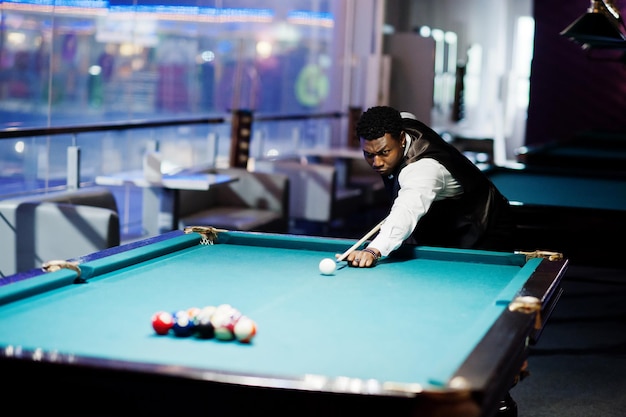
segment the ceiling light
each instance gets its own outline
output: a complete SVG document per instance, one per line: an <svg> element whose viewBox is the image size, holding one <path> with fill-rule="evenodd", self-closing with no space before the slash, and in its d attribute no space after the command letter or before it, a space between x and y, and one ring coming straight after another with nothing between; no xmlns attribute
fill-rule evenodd
<svg viewBox="0 0 626 417"><path fill-rule="evenodd" d="M613 4L612 0L592 0L587 12L577 19L560 33L562 35L577 43L582 45L584 49L595 48L626 49L626 28L618 10Z"/></svg>

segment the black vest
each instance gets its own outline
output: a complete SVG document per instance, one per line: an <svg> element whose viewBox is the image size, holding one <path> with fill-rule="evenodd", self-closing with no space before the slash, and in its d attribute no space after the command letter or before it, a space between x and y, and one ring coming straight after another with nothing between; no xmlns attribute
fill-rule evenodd
<svg viewBox="0 0 626 417"><path fill-rule="evenodd" d="M419 221L412 235L404 242L409 244L457 248L470 248L508 251L512 249L513 241L513 229L508 201L481 170L459 151L426 125L414 119L403 119L405 132L412 136L412 140L403 160L390 177L382 177L392 201L397 197L399 189L398 174L406 165L427 157L434 159L441 163L463 187L463 193L459 196L433 202L432 206Z"/></svg>

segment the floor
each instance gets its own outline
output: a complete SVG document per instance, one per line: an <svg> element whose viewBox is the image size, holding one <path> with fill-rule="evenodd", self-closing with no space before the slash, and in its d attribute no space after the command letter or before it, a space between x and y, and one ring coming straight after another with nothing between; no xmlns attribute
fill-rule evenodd
<svg viewBox="0 0 626 417"><path fill-rule="evenodd" d="M537 344L531 348L529 363L530 376L524 379L512 389L511 394L518 404L518 417L553 417L558 416L579 417L626 417L626 269L618 269L570 265L563 282L564 293Z"/></svg>

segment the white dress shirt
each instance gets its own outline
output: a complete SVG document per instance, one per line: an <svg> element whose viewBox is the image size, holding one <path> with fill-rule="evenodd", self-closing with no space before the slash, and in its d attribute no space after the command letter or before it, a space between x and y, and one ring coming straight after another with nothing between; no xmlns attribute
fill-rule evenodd
<svg viewBox="0 0 626 417"><path fill-rule="evenodd" d="M368 246L379 250L382 256L386 256L401 245L413 232L418 222L429 209L432 203L442 199L456 196L462 193L462 187L444 166L432 158L424 158L409 164L401 170L398 177L400 188L398 195L378 234ZM411 137L406 135L405 155L411 143Z"/></svg>

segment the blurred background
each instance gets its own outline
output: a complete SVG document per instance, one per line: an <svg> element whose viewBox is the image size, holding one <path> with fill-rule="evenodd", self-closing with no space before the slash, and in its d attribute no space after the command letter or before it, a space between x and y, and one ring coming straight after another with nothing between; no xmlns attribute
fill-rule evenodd
<svg viewBox="0 0 626 417"><path fill-rule="evenodd" d="M493 158L498 165L516 160L524 147L590 134L622 135L626 127L626 72L623 46L587 50L560 33L597 2L585 0L201 0L168 1L146 0L30 0L0 1L0 198L67 186L69 147L80 148L79 185L91 185L97 176L140 168L146 151L157 148L174 168L202 165L228 166L232 142L233 115L242 110L253 114L249 154L251 158L281 157L302 149L351 146L353 123L359 112L373 105L388 104L413 113L447 138L493 139ZM90 126L78 132L43 132L35 129ZM122 221L127 227L140 221L130 210L122 211ZM130 207L131 194L120 194L120 207ZM152 122L168 122L161 125L140 125Z"/></svg>

